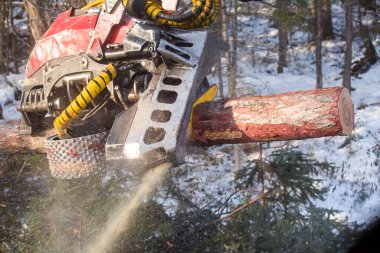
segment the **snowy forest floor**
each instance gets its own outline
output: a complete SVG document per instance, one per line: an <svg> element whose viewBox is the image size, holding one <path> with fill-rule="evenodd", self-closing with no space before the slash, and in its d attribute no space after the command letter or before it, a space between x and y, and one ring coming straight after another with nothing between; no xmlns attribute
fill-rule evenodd
<svg viewBox="0 0 380 253"><path fill-rule="evenodd" d="M265 145L264 157L277 148L286 146L294 147L320 161L326 161L336 166L334 178L325 178L321 186L329 189L326 199L315 201L318 206L339 211L336 219L359 223L370 222L380 216L380 180L378 176L380 169L380 80L379 71L380 65L378 62L366 73L357 78L353 77L352 85L356 90L351 93L355 110L355 129L351 137L333 137L287 142L273 142ZM238 55L238 76L237 87L239 96L256 94L260 95L275 94L284 92L315 89L316 83L314 45L308 42L307 34L303 32L294 32L291 37L288 59L288 67L283 74L277 74L277 54L271 50L276 49L277 37L277 29L268 27L268 20L260 18L241 18L239 33L241 40ZM229 146L208 148L207 156L197 154L189 156L188 160L191 172L180 182L184 189L190 189L196 184L201 191L195 196L218 196L218 192L223 192L221 198L229 198L229 193L233 192L234 166L233 148ZM344 42L338 39L323 42L323 81L325 87L341 86L344 50ZM259 152L253 143L251 148L243 145L241 154L242 167L248 164L250 160L258 158ZM355 40L353 52L354 60L362 57L361 40ZM335 25L340 20L339 16L343 15L340 8L335 8ZM380 37L373 40L377 51L380 54ZM195 178L197 182L188 185L184 182L190 178ZM228 90L226 79L224 90ZM236 197L238 203L242 198ZM248 153L243 151L248 149Z"/></svg>
<svg viewBox="0 0 380 253"><path fill-rule="evenodd" d="M370 223L380 216L380 180L379 176L380 168L380 77L379 72L380 66L377 62L367 73L353 79L353 86L356 90L352 94L355 110L355 130L351 137L333 137L299 141L270 143L264 145L264 157L269 154L278 147L292 146L320 161L326 161L336 165L334 177L322 176L319 187L329 189L325 200L316 200L315 204L320 207L337 210L336 219L349 222ZM276 50L277 30L269 25L269 20L262 18L242 17L239 22L238 81L238 95L264 95L292 91L313 89L316 85L314 48L305 32L296 32L292 33L288 58L288 67L283 74L276 74L277 55ZM242 194L234 194L236 190L234 186L235 170L233 146L225 145L220 147L202 148L193 147L186 164L172 170L171 174L175 185L181 193L202 208L218 203L229 203L226 209L231 209L244 202L247 198L256 196L260 190L253 187ZM30 228L28 221L33 210L37 196L58 194L55 187L59 183L49 178L47 164L44 158L26 155L19 158L12 157L8 161L13 165L6 167L2 165L0 173L0 200L1 220L6 221L1 229L13 240L16 233L22 243L27 244L27 238L22 238ZM324 87L341 86L341 75L344 53L344 43L338 39L323 42L323 61ZM18 103L14 98L14 88L9 86L9 82L17 87L21 86L23 74L0 77L0 102L5 120L18 119L19 115L16 109ZM120 179L129 175L127 168L109 172L101 179L103 186L115 181L122 181L121 190L131 188L136 182ZM259 156L258 144L241 145L241 154L242 168ZM169 196L158 194L155 199L165 207L165 211L169 216L178 203ZM362 53L360 49L361 40L354 42L354 57L360 58ZM342 13L340 9L334 8L335 25L339 27ZM376 38L373 42L380 55L380 38ZM80 237L81 230L72 231L73 236ZM224 90L227 90L227 77L224 75ZM54 228L54 224L48 224Z"/></svg>

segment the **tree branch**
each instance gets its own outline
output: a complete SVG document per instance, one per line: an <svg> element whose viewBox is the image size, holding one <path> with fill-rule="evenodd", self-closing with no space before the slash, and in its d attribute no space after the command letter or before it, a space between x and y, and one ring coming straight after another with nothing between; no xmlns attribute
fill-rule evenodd
<svg viewBox="0 0 380 253"><path fill-rule="evenodd" d="M218 219L212 221L204 225L200 228L196 230L197 232L209 226L217 223L231 217L244 209L261 200L271 194L277 187L273 187L275 188L272 188L266 192L262 192L255 198L247 203L243 205L242 205L226 215Z"/></svg>

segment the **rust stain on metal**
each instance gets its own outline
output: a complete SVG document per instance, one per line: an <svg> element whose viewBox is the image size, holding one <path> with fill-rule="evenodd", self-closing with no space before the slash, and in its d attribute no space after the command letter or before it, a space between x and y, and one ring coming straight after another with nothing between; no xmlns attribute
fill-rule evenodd
<svg viewBox="0 0 380 253"><path fill-rule="evenodd" d="M95 151L98 150L103 150L104 148L104 144L103 144L98 141L96 141L92 143L88 146L88 149L91 149Z"/></svg>
<svg viewBox="0 0 380 253"><path fill-rule="evenodd" d="M68 151L68 155L69 155L74 158L78 157L79 155L77 151L75 151L77 150L73 148Z"/></svg>

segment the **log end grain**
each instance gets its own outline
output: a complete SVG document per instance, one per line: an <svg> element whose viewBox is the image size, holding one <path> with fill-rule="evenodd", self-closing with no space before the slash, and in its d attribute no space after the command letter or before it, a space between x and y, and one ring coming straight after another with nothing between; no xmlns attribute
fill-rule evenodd
<svg viewBox="0 0 380 253"><path fill-rule="evenodd" d="M340 118L340 122L342 129L342 134L345 135L350 135L352 132L354 128L354 108L350 94L348 90L349 89L344 88L341 92L339 98L338 107Z"/></svg>

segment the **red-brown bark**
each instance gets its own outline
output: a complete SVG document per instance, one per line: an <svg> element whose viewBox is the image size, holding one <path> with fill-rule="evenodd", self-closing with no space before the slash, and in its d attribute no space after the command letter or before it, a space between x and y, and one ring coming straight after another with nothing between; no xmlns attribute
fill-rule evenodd
<svg viewBox="0 0 380 253"><path fill-rule="evenodd" d="M7 122L0 122L0 153L8 153L27 152L34 151L38 153L45 153L44 141L49 135L53 135L51 131L45 131L37 135L32 136L28 135L19 135L19 129L20 121L9 121Z"/></svg>
<svg viewBox="0 0 380 253"><path fill-rule="evenodd" d="M229 143L243 143L261 141L277 141L312 138L340 135L346 135L350 134L353 128L353 107L351 99L347 89L338 87L318 90L295 92L269 96L236 98L202 104L196 107L193 114L193 139L198 143L205 145L211 145Z"/></svg>

